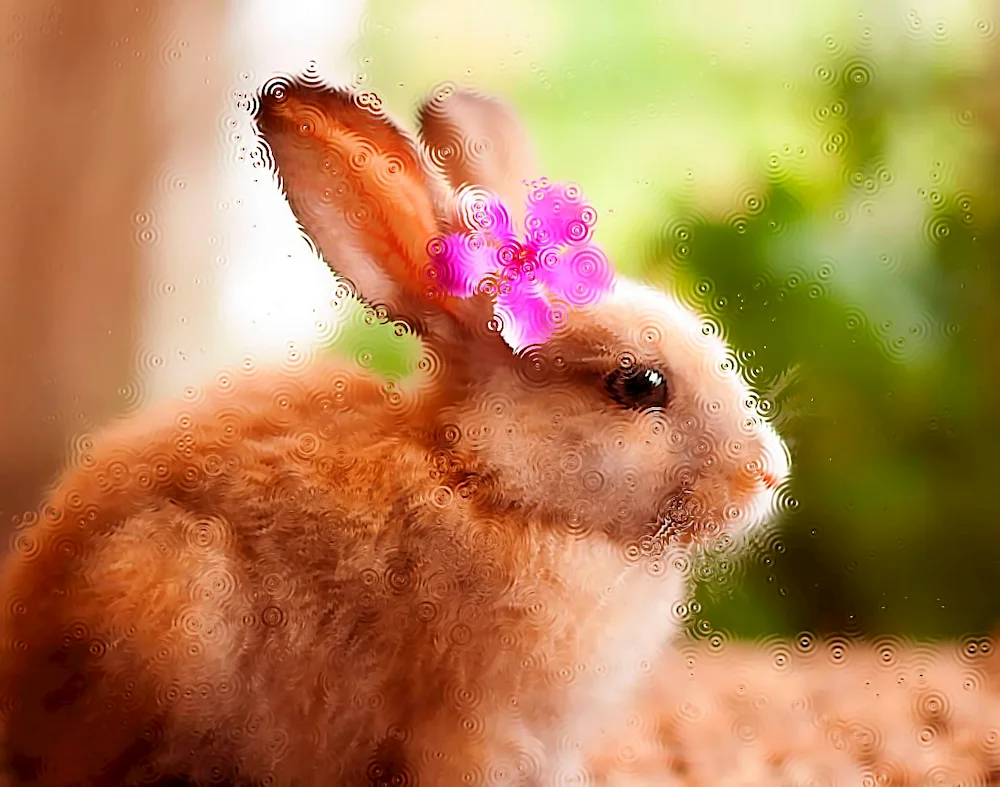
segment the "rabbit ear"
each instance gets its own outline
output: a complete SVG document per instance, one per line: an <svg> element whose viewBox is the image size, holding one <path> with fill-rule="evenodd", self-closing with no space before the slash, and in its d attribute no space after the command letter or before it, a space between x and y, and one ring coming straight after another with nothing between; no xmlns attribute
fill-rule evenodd
<svg viewBox="0 0 1000 787"><path fill-rule="evenodd" d="M297 80L275 79L263 89L255 119L260 133L269 147L293 213L337 273L345 277L371 305L386 305L391 313L426 333L426 321L443 312L454 314L468 308L435 288L429 263L428 244L443 232L440 217L447 211L448 190L427 171L413 142L384 116L376 96L328 88L306 77Z"/></svg>
<svg viewBox="0 0 1000 787"><path fill-rule="evenodd" d="M527 182L538 177L535 152L526 129L511 108L496 98L459 89L449 83L435 89L419 110L420 133L432 160L442 167L452 187L457 190L466 185L482 186L498 194L507 205L515 222L523 219Z"/></svg>

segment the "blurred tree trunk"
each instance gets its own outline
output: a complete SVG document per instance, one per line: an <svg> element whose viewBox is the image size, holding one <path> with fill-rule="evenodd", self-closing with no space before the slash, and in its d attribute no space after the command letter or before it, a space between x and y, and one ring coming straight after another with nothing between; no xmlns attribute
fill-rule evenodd
<svg viewBox="0 0 1000 787"><path fill-rule="evenodd" d="M0 4L0 97L0 310L0 537L5 551L11 519L38 504L42 491L58 470L73 436L93 429L118 409L132 373L138 327L144 252L142 207L152 198L159 160L177 129L164 122L161 87L172 55L169 24L185 13L183 28L195 32L188 53L188 76L204 68L204 53L212 51L221 34L222 2L158 2L3 0ZM214 115L205 97L219 86L194 77L186 87L198 133L210 138ZM185 71L169 71L174 81Z"/></svg>

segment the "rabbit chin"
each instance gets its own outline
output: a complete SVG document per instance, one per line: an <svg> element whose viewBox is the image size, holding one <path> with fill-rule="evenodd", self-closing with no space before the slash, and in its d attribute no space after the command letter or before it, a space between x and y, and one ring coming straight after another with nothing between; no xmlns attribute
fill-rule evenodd
<svg viewBox="0 0 1000 787"><path fill-rule="evenodd" d="M664 499L658 511L655 524L651 526L649 538L669 544L682 546L708 541L724 533L734 536L742 536L772 520L777 509L777 496L774 490L762 485L738 504L714 505L710 501L724 490L699 491L689 488L682 489Z"/></svg>
<svg viewBox="0 0 1000 787"><path fill-rule="evenodd" d="M780 467L769 474L768 481L758 480L741 484L732 480L715 482L705 479L691 487L685 487L665 497L658 508L655 526L644 540L681 547L709 541L724 534L739 541L748 538L754 531L775 521L782 508L782 490L788 478L788 464L786 458L783 465L779 462L771 463Z"/></svg>

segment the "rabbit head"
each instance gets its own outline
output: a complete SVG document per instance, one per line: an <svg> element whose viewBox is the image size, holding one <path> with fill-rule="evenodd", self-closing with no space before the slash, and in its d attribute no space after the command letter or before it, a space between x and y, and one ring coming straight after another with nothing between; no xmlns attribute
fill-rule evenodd
<svg viewBox="0 0 1000 787"><path fill-rule="evenodd" d="M595 296L555 304L552 330L533 341L511 341L510 320L499 307L499 286L450 289L434 263L443 239L461 232L472 203L508 228L533 219L526 186L536 174L528 137L514 115L496 99L448 88L438 91L420 108L421 142L415 143L385 117L375 96L331 89L305 78L273 80L262 92L256 121L280 174L292 211L331 264L366 300L420 334L425 350L424 370L411 383L425 401L416 419L472 472L488 482L493 508L526 511L555 527L585 535L594 532L635 553L643 538L664 534L684 544L695 536L745 528L768 518L789 468L786 446L759 413L735 357L712 326L670 295L611 273ZM544 181L531 187L543 196L552 190Z"/></svg>

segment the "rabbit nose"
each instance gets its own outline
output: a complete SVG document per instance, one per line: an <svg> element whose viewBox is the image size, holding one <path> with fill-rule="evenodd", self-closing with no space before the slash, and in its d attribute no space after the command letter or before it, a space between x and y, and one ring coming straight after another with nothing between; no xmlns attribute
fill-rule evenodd
<svg viewBox="0 0 1000 787"><path fill-rule="evenodd" d="M789 462L784 444L770 425L762 423L748 446L748 450L734 475L733 482L733 491L741 495L749 494L753 496L763 490L774 491L785 481L789 473Z"/></svg>
<svg viewBox="0 0 1000 787"><path fill-rule="evenodd" d="M787 450L784 443L770 424L762 423L755 441L758 457L755 462L755 474L757 478L768 490L773 490L782 484L788 477L790 470L790 465Z"/></svg>
<svg viewBox="0 0 1000 787"><path fill-rule="evenodd" d="M758 474L759 479L763 482L767 489L772 490L780 485L780 479L776 474L762 469Z"/></svg>

